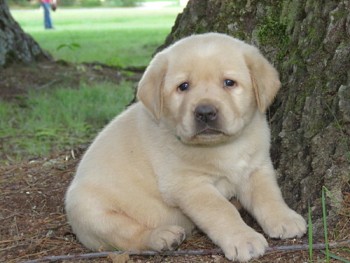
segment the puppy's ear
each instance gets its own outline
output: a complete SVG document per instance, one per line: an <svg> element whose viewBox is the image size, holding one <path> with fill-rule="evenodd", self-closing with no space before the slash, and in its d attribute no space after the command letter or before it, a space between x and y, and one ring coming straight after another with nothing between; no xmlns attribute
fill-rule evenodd
<svg viewBox="0 0 350 263"><path fill-rule="evenodd" d="M261 54L255 47L249 46L244 55L246 63L250 71L251 76L258 107L261 112L265 112L272 102L278 91L281 85L279 78L278 72Z"/></svg>
<svg viewBox="0 0 350 263"><path fill-rule="evenodd" d="M146 70L138 85L137 97L157 120L159 120L161 116L163 104L162 92L163 88L165 75L167 70L167 61L164 53L158 53L154 58L149 65Z"/></svg>

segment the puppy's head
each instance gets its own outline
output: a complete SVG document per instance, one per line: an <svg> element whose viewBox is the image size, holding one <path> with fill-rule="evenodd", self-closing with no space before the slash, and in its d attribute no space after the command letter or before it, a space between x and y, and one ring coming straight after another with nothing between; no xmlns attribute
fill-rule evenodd
<svg viewBox="0 0 350 263"><path fill-rule="evenodd" d="M156 55L147 69L139 84L138 91L138 98L154 117L158 121L164 123L183 143L194 144L215 144L220 143L238 134L251 120L256 110L264 113L273 100L280 86L278 73L256 48L226 35L214 33L199 35L194 35L183 39Z"/></svg>

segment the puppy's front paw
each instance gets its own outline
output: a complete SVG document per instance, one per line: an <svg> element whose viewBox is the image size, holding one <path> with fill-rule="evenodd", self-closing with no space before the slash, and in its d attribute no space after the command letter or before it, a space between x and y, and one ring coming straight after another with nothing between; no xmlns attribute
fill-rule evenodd
<svg viewBox="0 0 350 263"><path fill-rule="evenodd" d="M225 254L226 258L234 261L245 262L253 258L256 258L263 255L265 251L268 246L266 239L260 234L250 229L246 231L233 236L226 242L228 244L223 245L222 248Z"/></svg>
<svg viewBox="0 0 350 263"><path fill-rule="evenodd" d="M177 248L184 240L185 238L185 230L181 227L175 225L171 225L169 226L165 226L159 227L154 230L150 233L148 244L149 247L153 250L160 252L168 250L173 250Z"/></svg>
<svg viewBox="0 0 350 263"><path fill-rule="evenodd" d="M280 211L274 214L267 218L262 226L266 234L273 238L277 238L284 239L303 236L306 232L307 226L305 221L303 217L292 210L289 209L284 211Z"/></svg>

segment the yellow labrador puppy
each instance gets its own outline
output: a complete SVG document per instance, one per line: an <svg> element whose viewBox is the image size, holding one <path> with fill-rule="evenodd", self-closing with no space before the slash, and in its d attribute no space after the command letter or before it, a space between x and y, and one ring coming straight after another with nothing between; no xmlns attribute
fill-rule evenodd
<svg viewBox="0 0 350 263"><path fill-rule="evenodd" d="M228 200L234 196L254 216L267 235L274 238L301 237L306 231L306 224L303 218L287 206L283 199L275 178L275 173L269 156L270 133L265 114L280 86L278 73L256 48L223 34L209 33L184 38L155 56L139 83L138 94L139 101L115 119L100 133L84 156L66 195L66 209L71 226L81 242L89 248L96 250L104 249L147 250L163 251L175 249L196 226L208 235L224 252L226 257L231 260L245 261L263 254L268 245L265 238L244 223L236 209Z"/></svg>

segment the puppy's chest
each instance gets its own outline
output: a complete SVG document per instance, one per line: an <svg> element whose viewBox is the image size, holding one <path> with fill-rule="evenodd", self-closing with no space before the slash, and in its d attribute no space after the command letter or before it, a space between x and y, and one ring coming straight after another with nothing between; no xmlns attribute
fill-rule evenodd
<svg viewBox="0 0 350 263"><path fill-rule="evenodd" d="M235 160L234 159L227 161L218 163L217 167L213 169L212 179L214 184L219 190L221 192L226 196L225 192L234 190L238 187L243 184L248 183L251 173L255 170L256 166L253 160L248 155L244 158L239 158ZM231 195L233 194L228 194Z"/></svg>

